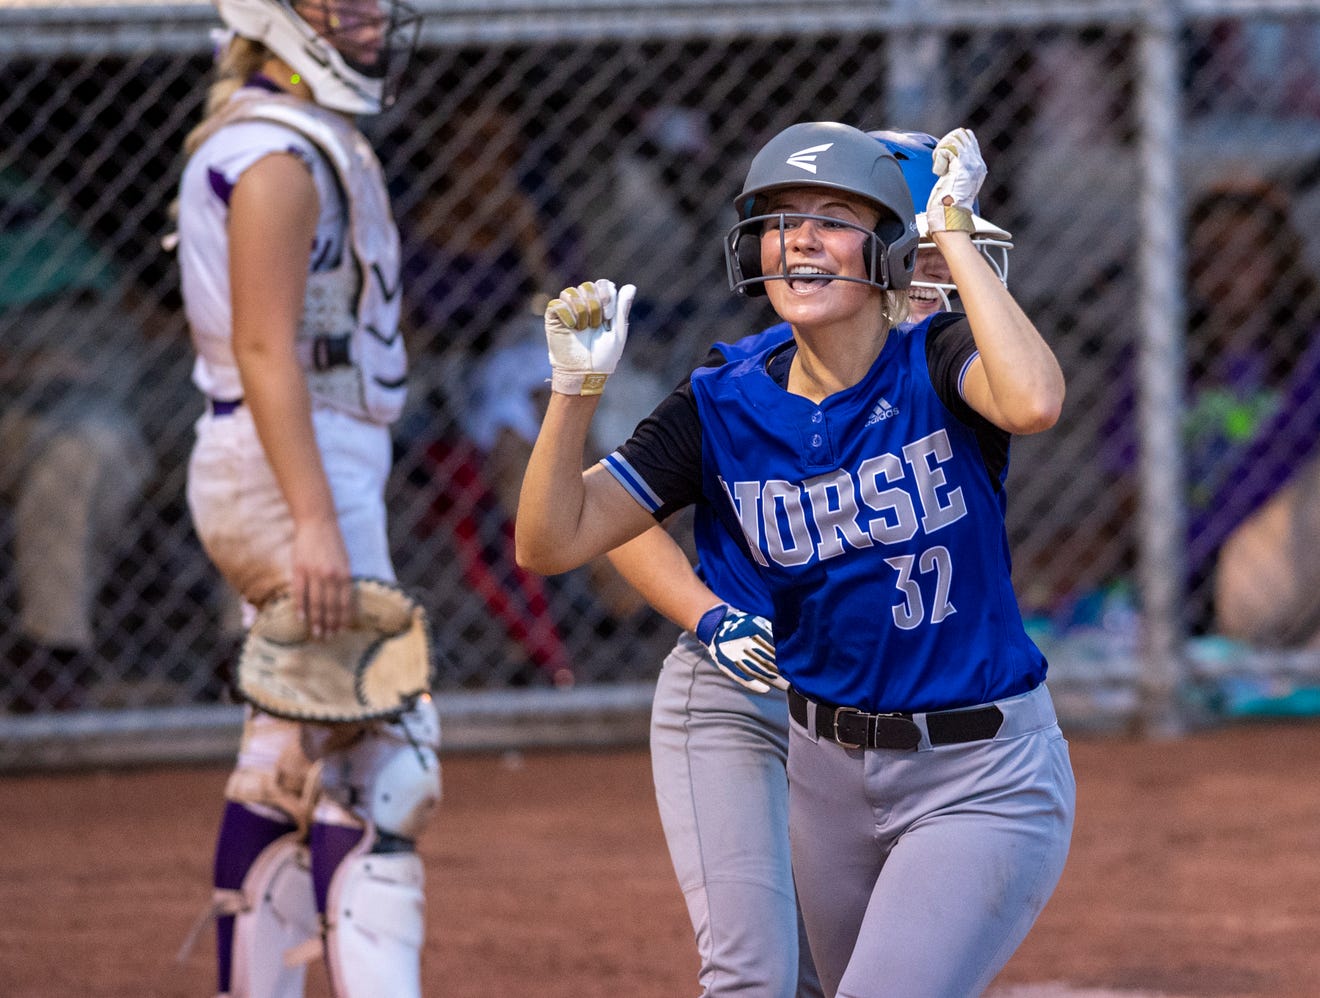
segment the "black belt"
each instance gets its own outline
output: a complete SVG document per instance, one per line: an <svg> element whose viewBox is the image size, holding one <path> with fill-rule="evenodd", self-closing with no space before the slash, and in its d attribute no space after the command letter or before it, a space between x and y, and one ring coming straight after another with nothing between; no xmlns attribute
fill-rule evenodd
<svg viewBox="0 0 1320 998"><path fill-rule="evenodd" d="M921 732L910 713L866 713L852 707L836 707L816 703L815 734L849 748L878 748L915 750L921 741ZM995 736L1002 725L1003 715L999 707L992 704L984 707L925 713L926 728L932 745L946 745L989 739ZM808 698L791 687L788 693L790 716L808 730Z"/></svg>
<svg viewBox="0 0 1320 998"><path fill-rule="evenodd" d="M209 406L211 414L216 417L220 417L230 415L240 407L243 403L243 398L232 400L209 399Z"/></svg>

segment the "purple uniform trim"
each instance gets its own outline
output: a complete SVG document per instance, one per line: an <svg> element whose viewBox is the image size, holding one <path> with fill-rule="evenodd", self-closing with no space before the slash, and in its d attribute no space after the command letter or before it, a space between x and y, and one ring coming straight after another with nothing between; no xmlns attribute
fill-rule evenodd
<svg viewBox="0 0 1320 998"><path fill-rule="evenodd" d="M234 186L221 172L213 168L208 168L207 173L208 182L212 191L224 205L229 206Z"/></svg>

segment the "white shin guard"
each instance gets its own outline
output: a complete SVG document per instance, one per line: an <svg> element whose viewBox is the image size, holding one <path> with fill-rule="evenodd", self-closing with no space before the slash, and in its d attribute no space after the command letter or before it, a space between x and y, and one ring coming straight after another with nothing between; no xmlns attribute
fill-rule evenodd
<svg viewBox="0 0 1320 998"><path fill-rule="evenodd" d="M290 953L320 936L320 921L316 910L307 849L293 832L272 842L261 853L245 877L235 913L230 995L234 998L303 998L305 977L305 962L290 959Z"/></svg>
<svg viewBox="0 0 1320 998"><path fill-rule="evenodd" d="M370 829L359 845L340 865L331 881L326 918L326 953L337 998L421 998L420 956L424 938L424 874L421 859L412 851L371 853L376 837Z"/></svg>

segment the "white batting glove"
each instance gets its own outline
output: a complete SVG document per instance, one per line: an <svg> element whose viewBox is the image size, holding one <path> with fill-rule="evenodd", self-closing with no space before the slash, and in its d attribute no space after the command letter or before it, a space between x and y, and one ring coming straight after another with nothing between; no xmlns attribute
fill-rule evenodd
<svg viewBox="0 0 1320 998"><path fill-rule="evenodd" d="M705 645L717 667L729 678L752 692L767 693L772 686L785 691L790 686L777 669L771 624L766 618L745 613L720 603L703 614L695 631L697 638Z"/></svg>
<svg viewBox="0 0 1320 998"><path fill-rule="evenodd" d="M565 289L547 304L544 315L550 363L552 368L551 390L560 394L590 396L601 394L608 375L614 372L626 342L629 311L636 291L632 284L617 290L609 280L598 280Z"/></svg>
<svg viewBox="0 0 1320 998"><path fill-rule="evenodd" d="M974 135L969 129L959 128L940 138L933 156L933 171L939 178L931 192L926 209L926 214L929 231L975 231L972 219L974 203L987 175L987 168Z"/></svg>

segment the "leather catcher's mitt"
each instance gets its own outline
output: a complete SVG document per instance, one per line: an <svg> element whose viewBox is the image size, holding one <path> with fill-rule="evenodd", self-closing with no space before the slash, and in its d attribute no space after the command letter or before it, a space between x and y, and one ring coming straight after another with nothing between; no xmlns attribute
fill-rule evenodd
<svg viewBox="0 0 1320 998"><path fill-rule="evenodd" d="M327 638L314 641L298 618L292 597L286 593L267 603L260 611L245 640L236 669L238 693L257 708L285 719L322 723L354 723L398 716L431 688L432 672L428 618L420 603L397 586L377 580L354 579L354 617L350 626Z"/></svg>

